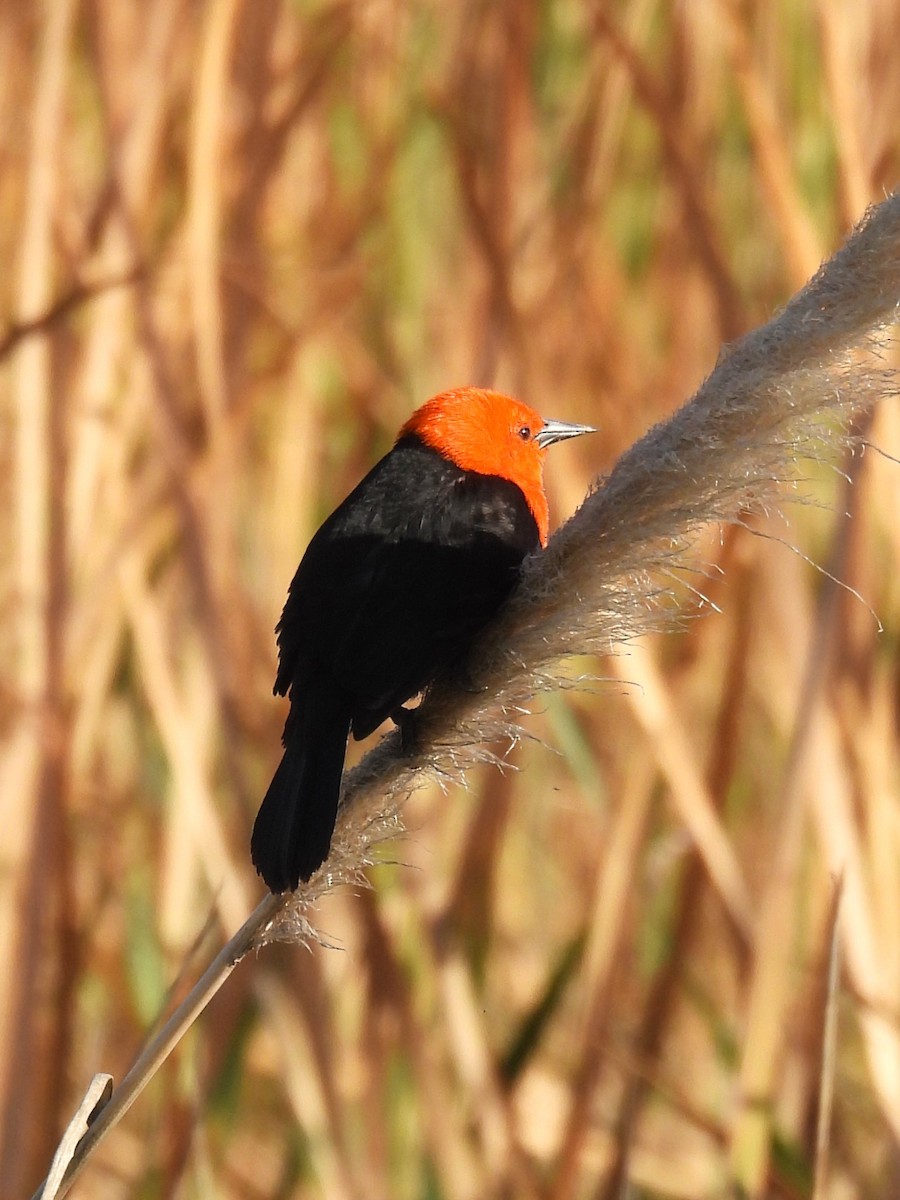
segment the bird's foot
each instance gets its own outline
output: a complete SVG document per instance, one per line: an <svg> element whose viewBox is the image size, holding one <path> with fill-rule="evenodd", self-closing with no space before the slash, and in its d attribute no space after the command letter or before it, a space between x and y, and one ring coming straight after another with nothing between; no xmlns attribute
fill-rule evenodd
<svg viewBox="0 0 900 1200"><path fill-rule="evenodd" d="M397 727L400 735L401 751L405 756L412 756L416 751L418 743L418 720L416 710L400 706L391 713L391 719Z"/></svg>
<svg viewBox="0 0 900 1200"><path fill-rule="evenodd" d="M463 692L473 695L479 694L487 690L484 685L475 683L470 670L462 663L456 663L446 672L446 680L453 687Z"/></svg>

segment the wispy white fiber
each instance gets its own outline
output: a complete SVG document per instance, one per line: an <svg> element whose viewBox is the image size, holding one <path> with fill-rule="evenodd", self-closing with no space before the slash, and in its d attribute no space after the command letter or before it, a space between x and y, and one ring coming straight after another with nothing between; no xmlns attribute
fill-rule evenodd
<svg viewBox="0 0 900 1200"><path fill-rule="evenodd" d="M851 419L880 399L896 393L896 380L881 356L887 329L900 318L900 192L870 210L842 247L773 320L723 349L715 368L692 399L669 419L653 428L625 453L543 551L526 562L521 585L504 612L473 650L464 673L434 688L419 709L418 743L412 753L403 754L398 734L391 733L346 777L332 855L316 876L293 895L268 937L301 936L309 929L303 915L323 890L359 876L378 843L398 833L397 807L415 786L428 777L457 782L474 763L494 759L487 745L517 727L523 707L536 692L562 683L559 661L572 654L604 652L666 621L660 579L668 572L697 566L691 557L692 535L710 523L735 521L749 508L781 504L801 475L804 460L832 460L847 443Z"/></svg>

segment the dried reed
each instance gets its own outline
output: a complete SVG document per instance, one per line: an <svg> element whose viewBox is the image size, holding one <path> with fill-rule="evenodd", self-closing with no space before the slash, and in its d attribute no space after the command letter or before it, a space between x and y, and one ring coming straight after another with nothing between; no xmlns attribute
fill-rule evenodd
<svg viewBox="0 0 900 1200"><path fill-rule="evenodd" d="M552 512L571 513L595 472L694 390L718 353L794 293L869 202L896 188L900 161L900 14L894 1L777 3L484 5L326 0L315 4L45 3L0 5L0 479L0 1059L0 1194L21 1197L47 1169L78 1088L101 1066L121 1080L91 1133L91 1195L214 1189L219 1195L541 1197L741 1194L874 1200L895 1191L900 1114L900 848L897 684L900 470L863 445L900 446L897 405L845 425L881 364L867 348L856 391L853 306L805 309L810 338L757 333L724 358L690 410L628 452L558 539L471 668L487 691L437 690L424 707L421 755L402 761L389 739L348 783L340 859L265 937L306 937L311 953L275 946L227 974L233 941L183 1007L200 946L243 925L258 883L246 858L247 829L277 752L280 707L269 699L278 603L311 530L370 463L416 401L464 379L516 391L545 411L602 426L602 434L548 464ZM210 992L219 994L115 1135L97 1146ZM327 886L388 858L373 890ZM473 758L506 760L509 740L525 733L507 772L466 768ZM134 1047L170 1012L173 1020L122 1079ZM771 415L749 458L741 414ZM616 644L603 660L558 665L572 650ZM575 690L568 673L607 676L612 684ZM824 980L824 946L840 951L838 975ZM444 788L466 770L467 791L444 803ZM325 951L303 918L347 950ZM840 922L834 923L833 878L843 878Z"/></svg>

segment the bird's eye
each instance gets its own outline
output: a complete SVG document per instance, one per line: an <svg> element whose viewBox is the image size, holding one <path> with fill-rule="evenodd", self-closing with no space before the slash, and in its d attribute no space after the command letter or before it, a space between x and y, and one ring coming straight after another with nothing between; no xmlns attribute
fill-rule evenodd
<svg viewBox="0 0 900 1200"><path fill-rule="evenodd" d="M519 437L524 441L530 440L532 433L530 426L521 426L517 432Z"/></svg>

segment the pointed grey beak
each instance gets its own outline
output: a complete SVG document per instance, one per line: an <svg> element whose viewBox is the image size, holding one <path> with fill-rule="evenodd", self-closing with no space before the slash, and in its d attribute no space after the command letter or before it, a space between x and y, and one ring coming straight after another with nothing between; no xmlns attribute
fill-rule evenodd
<svg viewBox="0 0 900 1200"><path fill-rule="evenodd" d="M556 420L548 419L541 430L535 436L534 441L543 449L557 442L585 434L598 431L593 427L581 424L571 424Z"/></svg>

